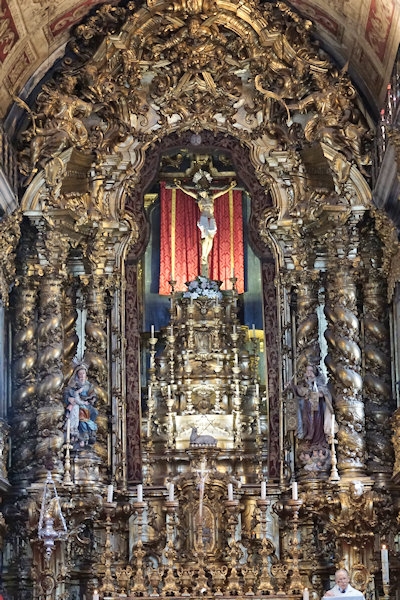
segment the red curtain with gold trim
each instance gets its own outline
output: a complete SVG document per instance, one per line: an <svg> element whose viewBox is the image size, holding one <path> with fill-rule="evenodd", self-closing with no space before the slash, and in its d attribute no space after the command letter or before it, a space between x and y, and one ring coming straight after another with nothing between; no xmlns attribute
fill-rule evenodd
<svg viewBox="0 0 400 600"><path fill-rule="evenodd" d="M163 181L161 185L160 250L160 272L159 293L167 295L171 293L168 282L172 276L176 283L176 290L186 290L185 282L192 280L201 273L201 244L200 231L197 224L200 214L197 204L194 199L178 189L168 189ZM233 190L216 199L214 203L214 214L217 227L217 231L209 258L210 272L210 279L219 280L223 282L221 289L231 289L232 285L230 279L233 273L237 279L236 284L238 293L244 293L244 258L243 235L242 192L238 190Z"/></svg>

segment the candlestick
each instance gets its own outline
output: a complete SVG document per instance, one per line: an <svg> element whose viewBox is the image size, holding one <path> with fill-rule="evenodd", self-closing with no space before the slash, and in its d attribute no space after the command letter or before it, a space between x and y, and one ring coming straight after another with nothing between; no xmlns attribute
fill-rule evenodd
<svg viewBox="0 0 400 600"><path fill-rule="evenodd" d="M309 591L307 587L306 586L303 590L303 600L309 600Z"/></svg>
<svg viewBox="0 0 400 600"><path fill-rule="evenodd" d="M107 501L108 503L112 503L113 501L113 486L111 483L107 488Z"/></svg>
<svg viewBox="0 0 400 600"><path fill-rule="evenodd" d="M137 502L143 502L143 486L142 484L138 484L137 487Z"/></svg>
<svg viewBox="0 0 400 600"><path fill-rule="evenodd" d="M70 442L70 434L71 428L70 430L71 425L70 418L67 418L67 422L66 437L66 441L68 445Z"/></svg>
<svg viewBox="0 0 400 600"><path fill-rule="evenodd" d="M261 499L264 500L266 499L266 481L261 481Z"/></svg>
<svg viewBox="0 0 400 600"><path fill-rule="evenodd" d="M297 482L294 481L292 484L292 499L294 500L298 500L298 486Z"/></svg>
<svg viewBox="0 0 400 600"><path fill-rule="evenodd" d="M227 490L228 488L228 501L233 501L233 485L232 483L228 483Z"/></svg>
<svg viewBox="0 0 400 600"><path fill-rule="evenodd" d="M168 500L170 501L174 501L174 483L170 483L169 486L169 495Z"/></svg>
<svg viewBox="0 0 400 600"><path fill-rule="evenodd" d="M382 573L382 583L385 585L389 584L390 580L389 573L389 565L388 550L386 546L387 545L382 545L381 551Z"/></svg>

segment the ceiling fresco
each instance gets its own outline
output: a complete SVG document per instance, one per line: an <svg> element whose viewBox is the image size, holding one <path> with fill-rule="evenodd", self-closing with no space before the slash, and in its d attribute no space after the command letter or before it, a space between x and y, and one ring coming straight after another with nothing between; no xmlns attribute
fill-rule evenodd
<svg viewBox="0 0 400 600"><path fill-rule="evenodd" d="M350 75L372 110L377 111L384 101L385 91L400 40L400 0L294 0L288 4L311 22L314 35L338 62L340 66L346 65ZM14 96L26 97L56 59L62 56L72 29L95 7L105 3L97 0L66 0L54 2L54 0L0 0L0 118L5 118ZM108 3L115 6L135 3L113 1Z"/></svg>

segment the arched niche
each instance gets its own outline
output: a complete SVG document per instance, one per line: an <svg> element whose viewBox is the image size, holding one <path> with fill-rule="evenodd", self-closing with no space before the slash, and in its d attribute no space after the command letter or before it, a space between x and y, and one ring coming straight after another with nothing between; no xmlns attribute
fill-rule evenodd
<svg viewBox="0 0 400 600"><path fill-rule="evenodd" d="M232 136L205 130L195 135L193 131L188 130L167 135L146 152L136 186L126 198L125 208L139 224L139 237L136 244L130 248L125 262L126 284L126 314L127 370L126 395L127 403L127 434L128 481L134 482L141 479L140 425L141 418L140 395L140 335L143 319L140 295L139 277L140 259L144 254L149 235L149 226L144 208L144 194L157 180L161 157L165 154L170 154L182 148L195 152L205 153L217 150L229 155L234 166L238 181L245 187L251 199L251 213L248 223L249 235L253 248L261 263L262 297L261 301L265 326L265 356L268 385L269 403L269 471L271 478L279 478L279 383L280 375L279 354L278 292L276 287L277 265L278 260L272 244L268 245L260 235L265 211L272 209L272 198L269 190L261 185L257 177L248 149Z"/></svg>

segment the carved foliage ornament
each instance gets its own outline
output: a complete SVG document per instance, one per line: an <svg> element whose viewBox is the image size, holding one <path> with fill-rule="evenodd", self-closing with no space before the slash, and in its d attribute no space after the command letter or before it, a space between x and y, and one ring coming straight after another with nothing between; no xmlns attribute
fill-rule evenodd
<svg viewBox="0 0 400 600"><path fill-rule="evenodd" d="M136 11L132 2L123 10L106 4L76 29L70 47L76 58L67 60L55 79L44 85L37 99L35 111L30 111L31 127L24 135L22 157L26 175L33 174L51 159L71 147L94 154L100 162L117 149L133 164L137 163L139 150L172 131L190 129L196 132L206 129L228 132L254 148L254 161L262 165L269 152L275 150L285 151L314 142L330 145L361 169L367 161L368 127L355 102L355 91L345 73L340 73L329 62L326 55L311 40L309 22L303 20L283 3L225 2L206 0L185 0L181 2L150 2Z"/></svg>

